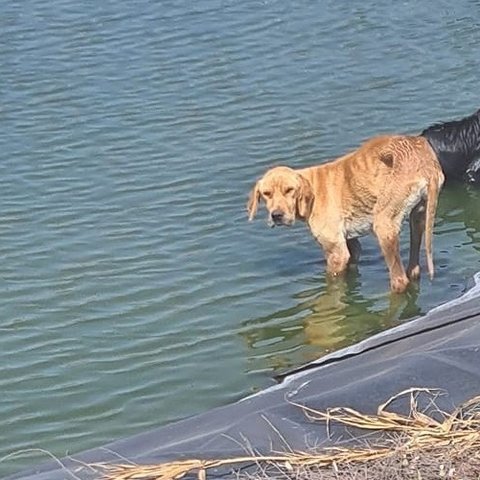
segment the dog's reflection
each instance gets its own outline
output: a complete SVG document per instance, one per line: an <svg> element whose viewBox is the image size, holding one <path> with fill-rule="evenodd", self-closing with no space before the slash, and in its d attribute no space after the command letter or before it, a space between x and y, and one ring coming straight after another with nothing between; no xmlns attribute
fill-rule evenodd
<svg viewBox="0 0 480 480"><path fill-rule="evenodd" d="M360 276L358 272L352 271L342 278L333 279L326 277L322 286L302 291L295 296L296 306L278 311L271 315L246 322L242 334L250 348L255 351L254 357L269 357L270 367L276 370L315 359L324 354L354 343L395 324L400 320L416 316L421 313L416 303L417 291L413 286L405 295L382 295L378 297L367 298L361 295Z"/></svg>
<svg viewBox="0 0 480 480"><path fill-rule="evenodd" d="M326 352L340 348L361 340L372 334L393 326L403 319L419 315L420 310L416 303L419 290L412 285L405 295L388 295L383 298L376 298L368 299L359 295L360 287L359 275L350 273L347 277L340 279L327 279L326 288L313 298L306 302L305 306L311 312L303 319L303 326L306 343L318 347Z"/></svg>

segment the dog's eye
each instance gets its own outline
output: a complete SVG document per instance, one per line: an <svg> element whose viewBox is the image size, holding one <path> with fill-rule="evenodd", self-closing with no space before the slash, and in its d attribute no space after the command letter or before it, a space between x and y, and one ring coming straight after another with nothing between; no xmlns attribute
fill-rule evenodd
<svg viewBox="0 0 480 480"><path fill-rule="evenodd" d="M287 189L286 187L285 194L291 194L294 190L294 188L292 187L288 187Z"/></svg>
<svg viewBox="0 0 480 480"><path fill-rule="evenodd" d="M263 196L268 198L272 196L272 192L270 191L264 191L263 194Z"/></svg>

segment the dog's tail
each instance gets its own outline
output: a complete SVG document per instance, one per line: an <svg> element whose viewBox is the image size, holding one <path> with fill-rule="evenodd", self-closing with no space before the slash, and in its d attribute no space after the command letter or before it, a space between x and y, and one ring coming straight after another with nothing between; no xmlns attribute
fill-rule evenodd
<svg viewBox="0 0 480 480"><path fill-rule="evenodd" d="M434 276L434 268L432 251L433 235L433 229L440 190L444 182L444 176L440 171L438 176L430 181L427 188L427 199L425 225L425 247L427 262L427 267L430 279L432 280Z"/></svg>

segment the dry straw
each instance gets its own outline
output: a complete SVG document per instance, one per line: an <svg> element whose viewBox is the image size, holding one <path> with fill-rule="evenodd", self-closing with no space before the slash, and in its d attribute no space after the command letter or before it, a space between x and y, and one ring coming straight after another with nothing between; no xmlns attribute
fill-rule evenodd
<svg viewBox="0 0 480 480"><path fill-rule="evenodd" d="M360 448L330 447L314 453L296 452L262 456L257 454L230 458L202 460L196 459L166 462L155 465L111 464L94 465L102 470L105 480L177 480L188 474L197 474L200 480L206 480L208 470L220 467L239 467L243 465L274 466L287 474L305 468L318 468L333 467L337 469L339 465L363 465L369 462L401 454L407 456L427 451L431 454L445 455L445 448L463 455L467 452L480 452L480 396L475 397L450 414L436 410L436 414L421 413L418 409L418 394L425 393L433 399L439 390L412 388L396 395L380 406L375 415L363 414L350 408L335 408L322 412L303 405L293 404L301 408L309 419L326 422L328 428L332 422L337 422L347 426L389 434L389 438L384 437L378 444ZM410 396L410 414L405 416L394 412L387 411L387 407L395 400L406 395Z"/></svg>

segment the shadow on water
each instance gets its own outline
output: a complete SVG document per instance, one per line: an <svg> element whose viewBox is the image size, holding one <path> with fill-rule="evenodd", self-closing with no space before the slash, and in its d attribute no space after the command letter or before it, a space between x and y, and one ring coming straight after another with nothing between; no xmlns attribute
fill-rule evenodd
<svg viewBox="0 0 480 480"><path fill-rule="evenodd" d="M370 295L365 292L365 276L372 273L360 263L360 268L349 272L344 278L332 280L325 276L323 268L321 273L308 279L307 283L316 286L296 292L290 299L290 306L265 316L245 321L241 333L250 351L251 371L266 368L270 371L277 372L315 359L327 353L345 347L398 324L423 314L435 304L431 299L426 309L419 299L422 287L413 284L406 294L400 295L385 293ZM468 238L467 244L476 250L480 250L480 216L478 212L480 205L480 191L469 190L462 186L452 186L444 190L437 213L436 228L439 232L435 242L446 252L448 257L455 253L455 245L446 246L440 241L443 233L447 239L452 229L459 236ZM437 288L445 292L454 276L446 275ZM404 234L409 230L405 224Z"/></svg>
<svg viewBox="0 0 480 480"><path fill-rule="evenodd" d="M439 206L437 213L436 225L457 223L462 224L465 228L465 234L470 238L474 249L480 250L479 234L480 232L480 188L471 186L466 188L461 185L453 185L445 188L441 195Z"/></svg>

